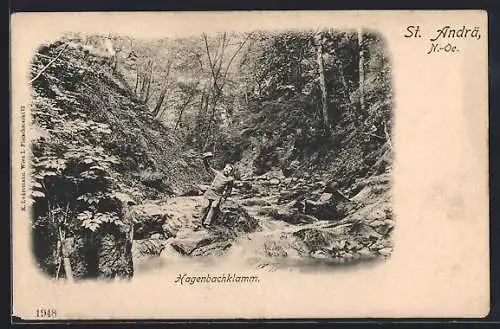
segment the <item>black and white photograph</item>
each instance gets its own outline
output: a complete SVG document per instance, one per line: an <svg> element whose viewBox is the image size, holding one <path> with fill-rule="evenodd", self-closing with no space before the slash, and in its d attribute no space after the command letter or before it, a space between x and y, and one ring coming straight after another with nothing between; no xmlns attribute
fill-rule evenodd
<svg viewBox="0 0 500 329"><path fill-rule="evenodd" d="M334 30L234 33L230 31L211 36L204 34L188 38L138 40L124 36L90 35L68 35L50 44L41 45L34 56L31 72L34 98L30 109L38 135L32 141L33 252L41 270L53 277L70 280L93 278L133 277L150 268L173 262L180 256L199 262L201 258L225 258L248 262L258 268L309 268L345 265L389 257L393 248L391 234L395 225L391 208L392 119L390 59L381 34L361 29L357 31Z"/></svg>
<svg viewBox="0 0 500 329"><path fill-rule="evenodd" d="M293 16L252 13L159 14L107 14L95 20L61 13L61 28L47 37L33 28L15 40L31 40L30 47L22 47L23 71L13 71L24 83L24 97L10 110L18 113L16 134L20 151L13 178L18 192L13 206L22 214L13 218L13 231L25 222L27 229L23 235L23 259L14 253L14 267L32 266L45 291L54 292L54 300L22 312L31 319L89 318L98 313L107 317L216 317L334 315L389 315L399 293L407 315L424 310L416 305L419 287L430 277L429 290L443 283L462 285L462 278L452 276L464 265L451 254L460 240L478 263L484 264L487 248L480 249L487 222L487 183L471 174L484 172L483 136L485 112L472 120L460 116L474 99L482 99L481 82L470 81L463 91L459 81L478 67L470 61L466 70L461 57L476 58L484 47L471 54L472 43L478 46L483 27L468 23L446 27L431 15L405 20L403 13L384 13L374 18L338 12L339 24L324 13L306 14L294 25ZM70 297L84 304L84 290L106 306L89 315L90 307L63 310ZM170 302L143 311L141 297L170 293ZM141 291L128 301L110 293L111 289ZM483 288L463 293L465 303L485 297ZM482 224L476 225L477 234L463 226L467 216L475 216ZM484 272L462 275L483 282L489 268L478 266ZM455 300L441 307L451 313L464 307ZM196 300L209 298L216 303L204 310ZM112 314L106 298L124 306ZM112 22L129 20L129 28L118 29ZM464 21L481 21L482 16L473 12ZM333 306L344 304L346 312L330 313ZM475 94L467 101L460 101L465 89ZM302 306L310 301L323 306L312 310ZM17 285L31 281L24 272ZM337 300L327 307L326 294ZM77 27L69 23L72 19L86 23ZM30 19L29 14L17 17L22 23ZM256 306L270 304L269 313ZM367 304L355 308L356 298ZM301 301L286 309L294 298ZM286 291L283 303L278 291ZM40 22L50 22L50 13ZM413 289L414 297L402 290ZM457 170L457 163L469 163ZM323 290L325 297L313 297ZM449 16L460 22L461 15Z"/></svg>

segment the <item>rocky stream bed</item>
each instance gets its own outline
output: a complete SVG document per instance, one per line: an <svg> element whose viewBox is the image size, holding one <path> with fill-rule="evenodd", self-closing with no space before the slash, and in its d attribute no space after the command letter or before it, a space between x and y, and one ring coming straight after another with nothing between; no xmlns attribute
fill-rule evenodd
<svg viewBox="0 0 500 329"><path fill-rule="evenodd" d="M306 266L353 264L363 261L387 259L393 250L392 233L394 226L390 196L390 177L389 172L357 182L350 191L340 192L324 181L283 179L267 176L239 181L232 197L223 204L221 212L210 229L200 228L200 217L203 187L188 192L183 196L148 202L134 207L136 224L133 244L134 272L138 275L153 268L159 268L173 262L232 262L270 270Z"/></svg>

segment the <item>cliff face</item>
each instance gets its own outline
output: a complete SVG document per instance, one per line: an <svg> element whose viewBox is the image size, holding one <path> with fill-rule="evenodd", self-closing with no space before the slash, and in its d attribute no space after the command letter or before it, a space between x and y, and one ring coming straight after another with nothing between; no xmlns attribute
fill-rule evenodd
<svg viewBox="0 0 500 329"><path fill-rule="evenodd" d="M41 267L52 275L65 275L57 259L64 249L72 254L70 258L74 267L86 269L72 273L78 277L131 275L130 232L131 222L124 216L128 204L140 202L145 199L156 199L183 192L193 184L202 181L203 173L196 154L182 149L178 140L163 126L154 119L147 108L133 96L114 66L112 53L99 50L97 46L58 41L49 45L41 46L33 58L31 76L33 90L31 108L37 138L32 141L32 153L34 252ZM111 261L102 259L101 249L107 249L106 255L115 255L120 266L110 269L105 268Z"/></svg>

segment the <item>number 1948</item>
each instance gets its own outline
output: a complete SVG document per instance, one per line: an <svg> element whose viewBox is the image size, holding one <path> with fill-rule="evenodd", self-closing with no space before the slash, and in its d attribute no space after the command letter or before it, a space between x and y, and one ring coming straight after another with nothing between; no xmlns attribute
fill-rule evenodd
<svg viewBox="0 0 500 329"><path fill-rule="evenodd" d="M55 309L48 309L42 308L40 309L36 309L36 317L39 318L55 318L57 315L57 313Z"/></svg>

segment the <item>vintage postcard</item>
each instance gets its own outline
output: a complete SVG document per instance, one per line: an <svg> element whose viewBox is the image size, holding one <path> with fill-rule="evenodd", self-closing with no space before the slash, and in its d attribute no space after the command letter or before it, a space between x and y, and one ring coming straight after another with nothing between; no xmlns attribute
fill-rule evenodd
<svg viewBox="0 0 500 329"><path fill-rule="evenodd" d="M485 317L490 310L488 152L488 47L487 14L483 11L256 11L252 12L166 12L18 13L11 16L12 82L11 134L13 316L27 320L125 319L376 318Z"/></svg>

